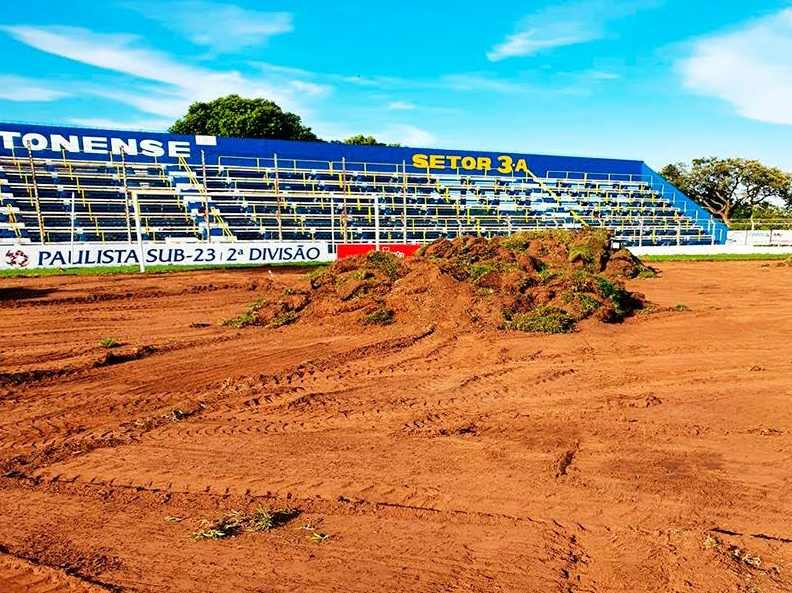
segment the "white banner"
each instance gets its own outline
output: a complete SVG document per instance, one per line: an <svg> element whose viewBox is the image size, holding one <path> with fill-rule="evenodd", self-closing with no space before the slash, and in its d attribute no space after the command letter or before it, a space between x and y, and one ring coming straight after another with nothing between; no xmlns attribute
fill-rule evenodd
<svg viewBox="0 0 792 593"><path fill-rule="evenodd" d="M771 245L792 245L792 230L773 230L771 237Z"/></svg>
<svg viewBox="0 0 792 593"><path fill-rule="evenodd" d="M326 242L289 243L268 242L220 243L211 244L189 243L179 244L143 243L143 258L146 266L163 265L196 265L275 264L324 262L334 259ZM68 244L34 245L0 245L0 269L24 269L140 265L139 249L136 244L109 244L77 243L72 246Z"/></svg>
<svg viewBox="0 0 792 593"><path fill-rule="evenodd" d="M792 230L746 230L744 231L729 231L727 238L727 245L744 245L767 246L783 246L792 245Z"/></svg>

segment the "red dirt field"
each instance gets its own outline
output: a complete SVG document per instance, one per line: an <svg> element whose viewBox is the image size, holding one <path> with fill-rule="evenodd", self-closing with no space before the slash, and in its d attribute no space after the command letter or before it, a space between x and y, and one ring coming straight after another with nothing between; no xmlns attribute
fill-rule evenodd
<svg viewBox="0 0 792 593"><path fill-rule="evenodd" d="M659 263L660 276L628 283L661 308L684 304L691 310L643 313L613 326L589 319L573 334L459 333L440 323L434 332L423 326L350 327L301 323L276 329L221 327L220 320L239 315L269 280L295 287L306 284L304 273L251 270L203 271L146 276L51 277L0 279L0 592L99 591L183 592L566 591L792 591L792 269L760 262ZM266 533L245 532L228 539L194 541L191 534L228 511L252 512L257 505L298 510L300 515ZM106 350L98 342L111 336L122 345ZM331 536L320 543L309 538L316 531Z"/></svg>

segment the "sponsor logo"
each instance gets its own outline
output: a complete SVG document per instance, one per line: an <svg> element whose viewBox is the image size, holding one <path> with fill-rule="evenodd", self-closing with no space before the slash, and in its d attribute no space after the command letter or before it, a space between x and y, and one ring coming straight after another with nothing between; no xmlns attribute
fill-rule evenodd
<svg viewBox="0 0 792 593"><path fill-rule="evenodd" d="M23 268L27 267L29 260L28 256L24 252L20 250L10 250L5 253L6 262L10 267L15 268Z"/></svg>

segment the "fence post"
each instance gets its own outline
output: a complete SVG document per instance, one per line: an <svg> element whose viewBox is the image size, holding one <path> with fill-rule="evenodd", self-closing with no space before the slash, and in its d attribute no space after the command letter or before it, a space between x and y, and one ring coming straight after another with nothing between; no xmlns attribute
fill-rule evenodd
<svg viewBox="0 0 792 593"><path fill-rule="evenodd" d="M406 162L404 159L402 162L402 173L403 171L402 185L403 217L402 215L403 231L403 241L406 245L408 242L408 225L407 220L408 216L407 195L407 185Z"/></svg>
<svg viewBox="0 0 792 593"><path fill-rule="evenodd" d="M375 232L375 250L380 252L380 227L379 204L379 198L378 194L374 194L373 199L374 214Z"/></svg>
<svg viewBox="0 0 792 593"><path fill-rule="evenodd" d="M273 153L274 170L274 186L276 198L276 217L278 229L278 233L279 241L283 241L282 223L280 202L279 183L278 160L277 154Z"/></svg>
<svg viewBox="0 0 792 593"><path fill-rule="evenodd" d="M29 163L31 170L33 189L33 195L40 235L40 242L43 246L45 242L45 233L42 213L41 212L40 200L34 163L32 155L32 150L29 142L26 147L28 151Z"/></svg>
<svg viewBox="0 0 792 593"><path fill-rule="evenodd" d="M644 222L644 218L642 216L639 220L639 247L643 247Z"/></svg>
<svg viewBox="0 0 792 593"><path fill-rule="evenodd" d="M204 150L201 150L202 181L204 192L204 208L206 232L207 235L206 240L208 244L212 242L211 236L210 213L209 196L207 186L207 181L205 159L205 155Z"/></svg>
<svg viewBox="0 0 792 593"><path fill-rule="evenodd" d="M134 214L137 238L137 242L140 272L143 273L146 271L145 264L145 255L143 245L140 214L140 208L137 193L136 191L132 191L133 212Z"/></svg>
<svg viewBox="0 0 792 593"><path fill-rule="evenodd" d="M71 193L70 216L70 262L71 264L74 260L75 218L75 193L73 190ZM130 245L131 243L131 236L130 238Z"/></svg>
<svg viewBox="0 0 792 593"><path fill-rule="evenodd" d="M124 194L124 201L125 219L127 230L128 243L132 243L131 234L131 225L129 207L129 194L125 156L125 151L122 147L120 153L122 168L122 179ZM110 153L112 156L112 151Z"/></svg>
<svg viewBox="0 0 792 593"><path fill-rule="evenodd" d="M681 246L681 232L682 224L681 219L679 222L678 220L677 235L677 246Z"/></svg>
<svg viewBox="0 0 792 593"><path fill-rule="evenodd" d="M335 194L331 194L329 200L330 198L330 235L331 233L330 242L331 248L334 253L335 251L335 203L334 205Z"/></svg>

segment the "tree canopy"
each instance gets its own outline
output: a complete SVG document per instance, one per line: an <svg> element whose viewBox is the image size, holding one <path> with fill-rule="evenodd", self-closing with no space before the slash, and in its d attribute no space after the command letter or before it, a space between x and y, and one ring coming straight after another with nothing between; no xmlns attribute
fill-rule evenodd
<svg viewBox="0 0 792 593"><path fill-rule="evenodd" d="M357 145L386 146L393 147L397 147L402 146L398 143L388 144L384 143L377 140L372 136L367 136L359 134L346 139L342 141L344 144Z"/></svg>
<svg viewBox="0 0 792 593"><path fill-rule="evenodd" d="M766 166L755 160L736 158L725 158L708 157L693 160L691 164L681 163L669 164L660 171L661 175L696 202L723 219L727 225L734 216L753 217L755 209L771 204L774 198L792 206L792 175L777 168Z"/></svg>
<svg viewBox="0 0 792 593"><path fill-rule="evenodd" d="M264 99L249 99L234 95L228 95L207 103L197 102L190 106L186 115L174 123L169 129L170 133L194 135L210 135L247 138L313 141L319 140L309 127L303 125L300 117L293 113L284 111L274 102Z"/></svg>

